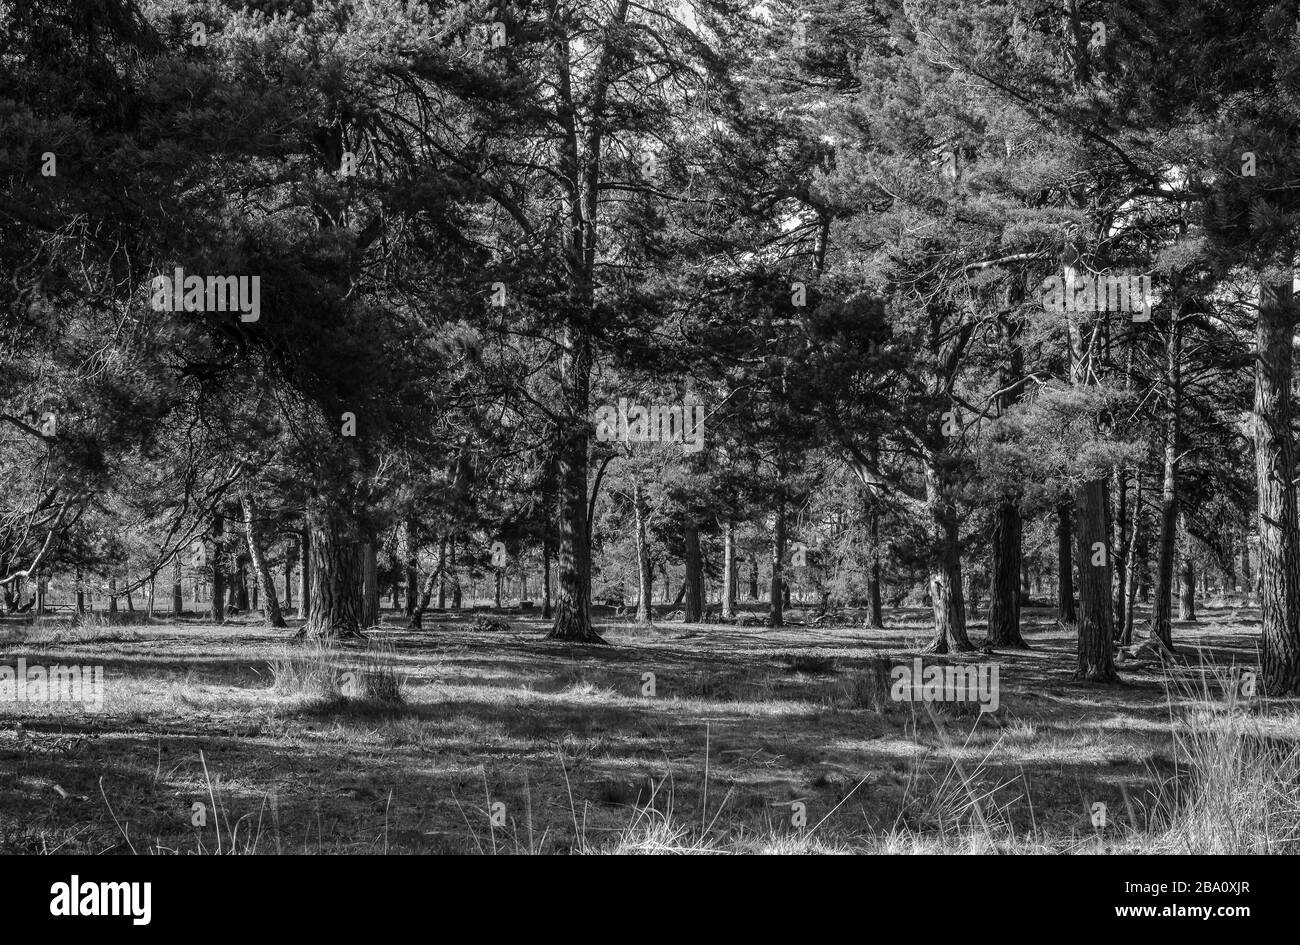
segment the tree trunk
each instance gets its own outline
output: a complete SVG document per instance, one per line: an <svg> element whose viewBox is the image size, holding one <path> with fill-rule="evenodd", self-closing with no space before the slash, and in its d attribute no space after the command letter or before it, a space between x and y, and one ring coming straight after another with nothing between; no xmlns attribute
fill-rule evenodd
<svg viewBox="0 0 1300 945"><path fill-rule="evenodd" d="M362 543L362 600L361 623L363 630L380 625L380 596L377 572L377 548L373 541Z"/></svg>
<svg viewBox="0 0 1300 945"><path fill-rule="evenodd" d="M1131 645L1133 636L1135 601L1139 582L1138 553L1140 546L1139 536L1142 531L1142 510L1143 481L1140 467L1135 470L1135 493L1132 512L1128 557L1130 564L1127 575L1125 620L1120 641L1123 645Z"/></svg>
<svg viewBox="0 0 1300 945"><path fill-rule="evenodd" d="M1126 622L1128 543L1127 539L1128 519L1127 509L1128 489L1128 480L1126 471L1121 467L1117 466L1114 472L1115 504L1115 514L1113 518L1113 537L1111 545L1114 553L1115 586L1112 593L1113 604L1115 613L1115 627L1117 635L1121 634Z"/></svg>
<svg viewBox="0 0 1300 945"><path fill-rule="evenodd" d="M183 615L182 572L182 566L179 552L173 557L172 609L174 617Z"/></svg>
<svg viewBox="0 0 1300 945"><path fill-rule="evenodd" d="M722 584L721 615L722 619L732 619L735 614L736 581L734 524L728 519L723 526L723 575Z"/></svg>
<svg viewBox="0 0 1300 945"><path fill-rule="evenodd" d="M1257 340L1254 412L1258 508L1260 599L1262 626L1262 667L1266 694L1277 697L1300 694L1300 536L1297 531L1294 448L1291 435L1291 410L1294 328L1291 297L1292 289L1290 279L1273 285L1261 280Z"/></svg>
<svg viewBox="0 0 1300 945"><path fill-rule="evenodd" d="M868 579L869 612L867 626L872 629L884 629L883 618L881 577L881 558L879 548L879 509L873 504L869 517L869 525L871 545L871 561Z"/></svg>
<svg viewBox="0 0 1300 945"><path fill-rule="evenodd" d="M360 637L364 610L362 590L364 558L357 528L343 512L326 512L311 523L310 552L311 583L310 588L310 616L298 635L327 638L342 637Z"/></svg>
<svg viewBox="0 0 1300 945"><path fill-rule="evenodd" d="M494 576L494 609L501 609L502 605L502 590L504 575L504 569L496 568Z"/></svg>
<svg viewBox="0 0 1300 945"><path fill-rule="evenodd" d="M783 567L786 539L785 505L783 501L777 504L772 541L772 568L770 582L770 607L768 625L774 628L783 627Z"/></svg>
<svg viewBox="0 0 1300 945"><path fill-rule="evenodd" d="M1106 548L1108 537L1107 478L1097 478L1085 482L1076 488L1074 497L1077 520L1076 526L1079 567L1078 646L1078 666L1075 678L1082 681L1095 682L1112 682L1118 679L1113 660L1113 603L1111 598L1112 572L1109 553Z"/></svg>
<svg viewBox="0 0 1300 945"><path fill-rule="evenodd" d="M262 545L262 530L258 515L257 499L250 493L242 494L242 503L245 520L245 532L250 557L261 586L265 618L273 627L282 628L287 626L278 603L274 582Z"/></svg>
<svg viewBox="0 0 1300 945"><path fill-rule="evenodd" d="M1172 649L1172 612L1174 561L1179 510L1178 473L1180 443L1181 373L1181 330L1176 312L1171 318L1166 344L1166 380L1164 402L1165 414L1163 485L1160 509L1160 529L1158 538L1152 625L1152 636Z"/></svg>
<svg viewBox="0 0 1300 945"><path fill-rule="evenodd" d="M440 596L439 609L443 609L445 588L444 578L445 574L448 543L445 537L439 543L439 556L435 567L426 580L423 591L410 616L408 627L412 629L422 629L422 618L429 606L434 588L438 587Z"/></svg>
<svg viewBox="0 0 1300 945"><path fill-rule="evenodd" d="M115 578L110 578L108 582L108 589L109 599L107 612L111 615L115 615L118 611L117 592L116 594L117 583Z"/></svg>
<svg viewBox="0 0 1300 945"><path fill-rule="evenodd" d="M235 583L233 588L234 594L234 603L237 610L242 613L247 612L250 608L249 586L247 572L247 562L244 555L236 555L236 564Z"/></svg>
<svg viewBox="0 0 1300 945"><path fill-rule="evenodd" d="M286 543L283 570L283 597L281 603L282 615L289 613L293 607L293 573L297 562L298 548L296 537Z"/></svg>
<svg viewBox="0 0 1300 945"><path fill-rule="evenodd" d="M1057 508L1058 610L1058 620L1065 624L1072 624L1078 621L1075 605L1072 569L1072 505L1068 502L1061 502Z"/></svg>
<svg viewBox="0 0 1300 945"><path fill-rule="evenodd" d="M1028 648L1020 632L1020 589L1022 522L1018 501L1013 496L1006 496L994 513L993 521L990 604L985 649L1002 648Z"/></svg>
<svg viewBox="0 0 1300 945"><path fill-rule="evenodd" d="M748 590L748 596L751 601L759 601L759 575L758 554L754 553L750 555L750 566Z"/></svg>
<svg viewBox="0 0 1300 945"><path fill-rule="evenodd" d="M937 457L926 466L926 509L929 531L931 565L930 578L931 599L936 629L935 637L926 649L935 653L948 653L950 648L957 652L973 652L975 648L967 636L965 607L962 591L962 579L958 522L951 498L944 487L942 470L938 467L943 457Z"/></svg>
<svg viewBox="0 0 1300 945"><path fill-rule="evenodd" d="M685 565L685 602L684 607L685 623L697 623L702 621L703 613L703 568L700 547L698 525L691 513L687 512L684 527Z"/></svg>
<svg viewBox="0 0 1300 945"><path fill-rule="evenodd" d="M450 575L452 583L452 608L458 612L462 607L462 588L457 563L455 534L449 537L449 551L448 549Z"/></svg>
<svg viewBox="0 0 1300 945"><path fill-rule="evenodd" d="M604 644L590 620L590 589L591 567L588 521L588 496L587 492L589 388L592 357L589 339L585 330L571 325L565 329L561 367L561 372L566 414L560 422L559 483L559 591L555 609L555 622L549 638L571 642Z"/></svg>
<svg viewBox="0 0 1300 945"><path fill-rule="evenodd" d="M79 566L76 570L76 610L78 614L84 614L86 610L85 603L85 596L82 571Z"/></svg>
<svg viewBox="0 0 1300 945"><path fill-rule="evenodd" d="M635 621L639 624L651 624L653 619L652 600L653 586L652 565L648 543L648 531L647 527L648 511L640 477L633 475L633 503L638 582L638 600Z"/></svg>
<svg viewBox="0 0 1300 945"><path fill-rule="evenodd" d="M990 599L987 634L984 648L1028 648L1020 632L1020 580L1022 568L1022 520L1018 490L1009 489L1002 497L994 514L992 533ZM1012 317L1013 307L1024 301L1024 278L1018 275L1009 284L1006 308L998 313L1000 366L997 381L1001 392L997 402L999 416L1020 401L1020 383L1024 376L1024 355L1019 341L1020 325Z"/></svg>
<svg viewBox="0 0 1300 945"><path fill-rule="evenodd" d="M1180 582L1179 609L1179 620L1196 622L1194 565L1189 553L1184 553L1181 557L1179 573Z"/></svg>
<svg viewBox="0 0 1300 945"><path fill-rule="evenodd" d="M414 613L417 605L418 583L418 546L417 527L414 518L408 517L405 523L405 614L409 619Z"/></svg>

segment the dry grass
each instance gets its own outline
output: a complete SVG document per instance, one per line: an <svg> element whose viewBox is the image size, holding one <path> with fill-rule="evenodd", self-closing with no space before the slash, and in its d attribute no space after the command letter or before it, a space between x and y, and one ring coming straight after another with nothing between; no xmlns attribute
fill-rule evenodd
<svg viewBox="0 0 1300 945"><path fill-rule="evenodd" d="M1293 706L1243 698L1233 673L1254 661L1254 615L1207 614L1201 625L1175 628L1175 640L1203 648L1185 667L1129 668L1124 686L1092 688L1070 681L1073 642L1044 615L1030 614L1030 651L1001 654L1001 711L983 716L954 705L892 704L880 697L880 659L910 659L923 639L919 613L892 615L889 630L675 624L652 633L611 623L600 628L614 648L576 648L550 643L540 620L528 614L489 634L436 614L422 633L391 624L375 630L366 646L287 645L287 635L253 621L156 623L110 638L119 628L49 624L0 628L0 663L24 657L103 664L107 673L106 712L93 716L68 706L0 703L0 852L462 852L509 853L1294 852L1300 807L1300 719ZM205 804L206 824L191 825L193 804ZM1094 826L1092 810L1105 804L1106 824Z"/></svg>

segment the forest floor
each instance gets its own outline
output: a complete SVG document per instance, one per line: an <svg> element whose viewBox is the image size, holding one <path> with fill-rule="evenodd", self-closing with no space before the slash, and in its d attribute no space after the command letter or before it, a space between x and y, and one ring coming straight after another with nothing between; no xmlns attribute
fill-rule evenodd
<svg viewBox="0 0 1300 945"><path fill-rule="evenodd" d="M1190 662L1172 671L1157 664L1121 667L1122 685L1092 686L1072 682L1075 640L1042 608L1024 614L1029 650L951 657L952 662L997 662L1000 708L983 714L971 705L896 703L881 713L863 704L860 685L872 656L910 662L929 637L927 614L918 609L887 614L887 630L660 623L653 631L611 621L599 625L612 647L576 647L544 640L546 626L535 614L508 613L509 630L473 630L466 615L429 614L423 631L408 631L392 613L366 644L312 654L250 616L215 625L194 618L133 625L69 625L66 618L0 625L0 664L87 664L105 667L105 708L0 701L0 852L416 852L897 851L998 849L1091 852L1146 849L1169 840L1169 820L1194 784L1174 731L1188 713L1223 710L1225 696L1217 685L1237 668L1257 666L1258 612L1208 608L1197 623L1176 623L1175 643ZM313 662L344 672L394 674L401 681L401 702L353 696L311 682ZM1300 732L1294 706L1282 706L1265 724L1287 739ZM1106 804L1106 826L1094 825L1096 804ZM642 692L653 672L654 696Z"/></svg>

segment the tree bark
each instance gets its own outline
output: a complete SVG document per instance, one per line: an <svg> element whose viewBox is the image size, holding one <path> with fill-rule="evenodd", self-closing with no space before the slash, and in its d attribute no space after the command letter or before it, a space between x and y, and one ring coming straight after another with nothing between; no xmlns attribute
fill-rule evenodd
<svg viewBox="0 0 1300 945"><path fill-rule="evenodd" d="M450 574L452 585L452 608L457 611L462 610L463 592L457 563L456 550L456 537L453 533L448 539L449 545L448 551Z"/></svg>
<svg viewBox="0 0 1300 945"><path fill-rule="evenodd" d="M691 513L686 512L683 535L685 550L685 589L684 618L687 623L700 623L703 616L703 567L700 546L698 524Z"/></svg>
<svg viewBox="0 0 1300 945"><path fill-rule="evenodd" d="M943 471L938 467L943 458L937 457L926 466L926 510L931 548L930 591L936 629L935 637L926 649L935 653L947 653L951 649L957 652L973 652L975 648L967 636L965 607L963 599L959 533L956 511L943 483Z"/></svg>
<svg viewBox="0 0 1300 945"><path fill-rule="evenodd" d="M1114 551L1115 586L1113 590L1113 604L1115 612L1115 627L1117 635L1121 634L1126 622L1128 545L1127 535L1128 525L1127 503L1128 497L1128 480L1126 471L1121 467L1117 466L1114 471L1115 511L1113 518L1113 536L1111 547Z"/></svg>
<svg viewBox="0 0 1300 945"><path fill-rule="evenodd" d="M173 557L172 609L173 615L178 616L183 615L182 570L181 558L179 552Z"/></svg>
<svg viewBox="0 0 1300 945"><path fill-rule="evenodd" d="M590 621L590 590L591 564L588 537L587 471L588 459L588 416L591 360L590 341L584 330L570 325L565 332L561 368L565 397L566 416L562 419L559 479L559 587L555 610L555 624L548 637L569 642L605 644Z"/></svg>
<svg viewBox="0 0 1300 945"><path fill-rule="evenodd" d="M373 541L362 543L362 602L361 623L363 630L380 625L380 596L377 572L377 548Z"/></svg>
<svg viewBox="0 0 1300 945"><path fill-rule="evenodd" d="M1113 663L1113 606L1111 598L1112 578L1110 555L1106 547L1108 538L1106 478L1096 478L1080 484L1074 494L1079 567L1078 662L1075 679L1091 682L1110 682L1119 680ZM1099 554L1102 563L1096 563Z"/></svg>
<svg viewBox="0 0 1300 945"><path fill-rule="evenodd" d="M1262 667L1265 690L1269 696L1300 695L1300 537L1297 532L1294 448L1291 435L1291 407L1295 326L1292 312L1290 279L1274 285L1261 280L1257 339L1254 420L1258 505L1260 602L1262 622Z"/></svg>
<svg viewBox="0 0 1300 945"><path fill-rule="evenodd" d="M263 550L261 525L258 516L258 505L255 496L246 491L241 498L245 521L245 532L248 549L257 576L261 585L265 619L275 628L287 627L278 602L273 578Z"/></svg>
<svg viewBox="0 0 1300 945"><path fill-rule="evenodd" d="M1143 480L1140 467L1135 470L1135 494L1133 502L1128 557L1130 564L1127 574L1125 621L1123 625L1120 643L1131 646L1133 636L1135 603L1139 581L1138 555L1143 518L1142 513Z"/></svg>
<svg viewBox="0 0 1300 945"><path fill-rule="evenodd" d="M723 525L723 575L722 584L721 615L722 619L731 619L735 616L736 578L734 532L734 525L729 518Z"/></svg>
<svg viewBox="0 0 1300 945"><path fill-rule="evenodd" d="M1179 573L1180 582L1179 609L1179 619L1183 621L1195 622L1197 620L1195 604L1195 585L1194 566L1190 554L1184 553L1181 557Z"/></svg>
<svg viewBox="0 0 1300 945"><path fill-rule="evenodd" d="M984 648L1029 648L1020 632L1020 587L1022 523L1019 504L1015 497L1007 496L999 505L993 516L991 590L987 636Z"/></svg>
<svg viewBox="0 0 1300 945"><path fill-rule="evenodd" d="M311 525L310 550L311 583L310 590L310 615L299 635L327 638L364 636L361 631L364 607L362 597L363 552L357 528L345 513L333 511L321 514Z"/></svg>

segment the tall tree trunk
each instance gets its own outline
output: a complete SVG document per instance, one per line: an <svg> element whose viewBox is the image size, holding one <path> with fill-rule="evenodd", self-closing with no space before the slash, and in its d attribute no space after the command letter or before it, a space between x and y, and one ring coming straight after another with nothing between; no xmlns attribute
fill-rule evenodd
<svg viewBox="0 0 1300 945"><path fill-rule="evenodd" d="M1022 521L1019 490L1007 489L994 513L992 536L990 603L985 648L1028 648L1020 632L1021 601L1019 583L1022 567ZM1014 306L1023 302L1025 281L1018 274L1009 285L1005 309L998 314L1000 367L998 374L999 395L997 405L1000 416L1020 401L1020 384L1024 376L1024 355L1019 341L1020 327L1013 317Z"/></svg>
<svg viewBox="0 0 1300 945"><path fill-rule="evenodd" d="M1195 595L1195 579L1193 562L1189 553L1185 551L1180 557L1179 577L1180 581L1179 610L1179 620L1196 622Z"/></svg>
<svg viewBox="0 0 1300 945"><path fill-rule="evenodd" d="M178 616L183 615L182 572L181 558L179 552L173 558L172 606L173 615Z"/></svg>
<svg viewBox="0 0 1300 945"><path fill-rule="evenodd" d="M1143 481L1140 466L1135 469L1135 494L1133 502L1128 557L1130 564L1127 574L1125 621L1122 630L1120 642L1124 645L1131 645L1133 636L1135 603L1139 581L1138 555L1143 518L1142 511Z"/></svg>
<svg viewBox="0 0 1300 945"><path fill-rule="evenodd" d="M638 600L635 621L639 624L651 624L653 618L652 599L653 589L652 564L648 542L648 508L639 475L633 475L633 503L638 582Z"/></svg>
<svg viewBox="0 0 1300 945"><path fill-rule="evenodd" d="M750 566L748 586L748 596L751 601L759 601L759 575L758 552L750 554L749 562Z"/></svg>
<svg viewBox="0 0 1300 945"><path fill-rule="evenodd" d="M703 567L700 546L698 525L691 512L686 512L683 535L685 550L685 602L684 607L685 623L699 623L703 616Z"/></svg>
<svg viewBox="0 0 1300 945"><path fill-rule="evenodd" d="M456 537L453 533L449 538L449 547L448 551L450 575L452 583L452 608L457 611L461 610L463 600L461 580L457 564L456 549Z"/></svg>
<svg viewBox="0 0 1300 945"><path fill-rule="evenodd" d="M736 571L734 533L734 523L729 519L723 523L723 569L721 611L721 618L726 619L732 619L735 614L736 580Z"/></svg>
<svg viewBox="0 0 1300 945"><path fill-rule="evenodd" d="M1179 510L1178 479L1179 470L1181 389L1181 333L1178 314L1175 310L1171 317L1166 344L1166 357L1164 471L1155 581L1155 596L1152 620L1152 637L1172 648L1172 612L1174 561Z"/></svg>
<svg viewBox="0 0 1300 945"><path fill-rule="evenodd" d="M1115 627L1117 636L1121 634L1125 625L1128 553L1127 531L1128 527L1127 501L1128 497L1128 480L1126 471L1121 467L1117 466L1114 471L1115 511L1113 518L1113 536L1111 547L1114 551L1115 586L1113 590L1113 603L1115 614Z"/></svg>
<svg viewBox="0 0 1300 945"><path fill-rule="evenodd" d="M417 603L418 583L418 553L419 547L416 522L413 517L408 517L405 522L404 531L406 556L405 557L405 614L408 618L414 615Z"/></svg>
<svg viewBox="0 0 1300 945"><path fill-rule="evenodd" d="M1074 598L1072 555L1072 505L1068 502L1063 502L1057 505L1057 566L1058 580L1057 584L1058 620L1065 624L1072 624L1078 621Z"/></svg>
<svg viewBox="0 0 1300 945"><path fill-rule="evenodd" d="M273 578L263 550L261 525L258 515L258 503L253 493L245 492L241 498L245 521L245 532L248 549L255 571L261 586L265 618L273 627L282 628L287 627L278 602Z"/></svg>
<svg viewBox="0 0 1300 945"><path fill-rule="evenodd" d="M992 574L988 629L985 648L1028 648L1020 632L1020 604L1019 583L1021 568L1021 543L1022 523L1019 504L1015 498L1008 496L1003 499L993 516L992 553Z"/></svg>
<svg viewBox="0 0 1300 945"><path fill-rule="evenodd" d="M377 570L377 547L373 541L363 542L362 549L362 601L361 622L363 629L378 626L380 622L380 597Z"/></svg>
<svg viewBox="0 0 1300 945"><path fill-rule="evenodd" d="M356 524L344 512L334 510L321 513L311 522L310 553L311 584L310 589L310 616L298 635L326 638L362 636L361 630L364 607L362 598L363 560L362 544Z"/></svg>
<svg viewBox="0 0 1300 945"><path fill-rule="evenodd" d="M770 607L768 625L775 628L783 626L783 567L786 548L786 513L784 501L779 501L776 510L771 549L772 567L770 581Z"/></svg>
<svg viewBox="0 0 1300 945"><path fill-rule="evenodd" d="M76 570L76 612L79 614L84 614L86 610L85 601L85 595L82 570L79 565Z"/></svg>
<svg viewBox="0 0 1300 945"><path fill-rule="evenodd" d="M1258 505L1260 600L1262 623L1262 665L1265 690L1269 696L1300 695L1300 536L1297 531L1294 447L1291 435L1291 404L1295 324L1292 311L1291 280L1272 284L1261 279L1257 341L1254 413Z"/></svg>
<svg viewBox="0 0 1300 945"><path fill-rule="evenodd" d="M930 591L936 630L935 637L927 648L930 652L947 653L951 649L957 652L973 652L975 648L967 636L965 608L963 599L959 533L956 511L944 485L943 472L939 467L944 458L938 456L926 466L926 505L931 551Z"/></svg>
<svg viewBox="0 0 1300 945"><path fill-rule="evenodd" d="M283 591L282 614L286 613L293 608L293 573L297 560L298 550L296 536L286 544L283 574Z"/></svg>
<svg viewBox="0 0 1300 945"><path fill-rule="evenodd" d="M242 613L250 610L249 587L247 577L247 563L244 555L236 555L236 563L235 582L233 588L235 598L234 603L237 610Z"/></svg>
<svg viewBox="0 0 1300 945"><path fill-rule="evenodd" d="M559 588L555 611L555 622L549 638L572 642L604 644L590 620L590 591L591 563L588 536L588 496L587 489L589 388L592 357L589 338L584 330L569 325L565 332L561 363L566 413L562 420L559 462Z"/></svg>
<svg viewBox="0 0 1300 945"><path fill-rule="evenodd" d="M1118 679L1113 660L1113 607L1111 597L1112 577L1110 556L1106 549L1108 534L1107 478L1094 478L1081 484L1075 489L1076 529L1079 566L1078 659L1076 679L1092 682L1110 682Z"/></svg>
<svg viewBox="0 0 1300 945"><path fill-rule="evenodd" d="M109 578L108 585L108 591L109 599L107 612L111 615L115 615L118 611L117 586L116 578Z"/></svg>

